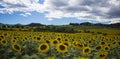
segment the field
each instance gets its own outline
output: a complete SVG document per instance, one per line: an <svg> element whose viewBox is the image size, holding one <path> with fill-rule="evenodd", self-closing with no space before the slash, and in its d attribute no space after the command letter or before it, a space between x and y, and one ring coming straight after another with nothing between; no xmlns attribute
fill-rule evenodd
<svg viewBox="0 0 120 59"><path fill-rule="evenodd" d="M100 29L90 29L89 32L84 32L84 30L77 30L81 32L77 33L67 33L49 32L42 32L24 31L12 31L0 30L0 59L120 59L120 30Z"/></svg>

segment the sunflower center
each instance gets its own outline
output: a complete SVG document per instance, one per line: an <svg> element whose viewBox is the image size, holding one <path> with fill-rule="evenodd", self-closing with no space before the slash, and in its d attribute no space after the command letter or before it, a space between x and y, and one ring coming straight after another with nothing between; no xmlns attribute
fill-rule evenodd
<svg viewBox="0 0 120 59"><path fill-rule="evenodd" d="M58 38L59 41L62 39Z"/></svg>
<svg viewBox="0 0 120 59"><path fill-rule="evenodd" d="M105 50L108 50L108 47L105 47Z"/></svg>
<svg viewBox="0 0 120 59"><path fill-rule="evenodd" d="M20 50L20 47L18 45L14 45L14 48L18 50Z"/></svg>
<svg viewBox="0 0 120 59"><path fill-rule="evenodd" d="M101 46L99 46L95 48L98 50L101 49Z"/></svg>
<svg viewBox="0 0 120 59"><path fill-rule="evenodd" d="M4 43L6 43L6 41L1 41Z"/></svg>
<svg viewBox="0 0 120 59"><path fill-rule="evenodd" d="M2 40L0 37L0 42Z"/></svg>
<svg viewBox="0 0 120 59"><path fill-rule="evenodd" d="M113 44L116 44L116 42L113 42Z"/></svg>
<svg viewBox="0 0 120 59"><path fill-rule="evenodd" d="M60 46L60 50L64 50L65 48L65 46L61 45Z"/></svg>
<svg viewBox="0 0 120 59"><path fill-rule="evenodd" d="M100 57L104 57L106 55L102 54L101 53Z"/></svg>
<svg viewBox="0 0 120 59"><path fill-rule="evenodd" d="M47 39L46 43L50 43Z"/></svg>
<svg viewBox="0 0 120 59"><path fill-rule="evenodd" d="M68 46L68 43L64 43L64 45Z"/></svg>
<svg viewBox="0 0 120 59"><path fill-rule="evenodd" d="M48 47L46 45L42 45L40 48L42 50L44 50Z"/></svg>
<svg viewBox="0 0 120 59"><path fill-rule="evenodd" d="M117 43L120 45L120 42Z"/></svg>
<svg viewBox="0 0 120 59"><path fill-rule="evenodd" d="M38 37L37 40L38 40L42 39Z"/></svg>
<svg viewBox="0 0 120 59"><path fill-rule="evenodd" d="M65 41L68 41L66 38Z"/></svg>
<svg viewBox="0 0 120 59"><path fill-rule="evenodd" d="M89 52L89 49L85 49L85 52Z"/></svg>
<svg viewBox="0 0 120 59"><path fill-rule="evenodd" d="M57 41L52 42L55 44L57 44Z"/></svg>
<svg viewBox="0 0 120 59"><path fill-rule="evenodd" d="M91 41L88 42L91 43Z"/></svg>
<svg viewBox="0 0 120 59"><path fill-rule="evenodd" d="M106 42L101 42L102 45L106 44L104 43Z"/></svg>
<svg viewBox="0 0 120 59"><path fill-rule="evenodd" d="M82 48L83 46L80 44L76 44L79 45L77 46Z"/></svg>

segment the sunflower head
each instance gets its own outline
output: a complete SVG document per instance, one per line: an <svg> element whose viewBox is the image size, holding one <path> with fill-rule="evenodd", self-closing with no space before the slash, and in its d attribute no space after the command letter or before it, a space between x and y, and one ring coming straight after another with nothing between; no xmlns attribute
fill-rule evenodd
<svg viewBox="0 0 120 59"><path fill-rule="evenodd" d="M44 41L48 44L50 44L50 41L48 40Z"/></svg>
<svg viewBox="0 0 120 59"><path fill-rule="evenodd" d="M103 41L100 42L101 45L105 45L106 43Z"/></svg>
<svg viewBox="0 0 120 59"><path fill-rule="evenodd" d="M87 54L91 53L91 48L89 47L84 47L83 50L83 54Z"/></svg>
<svg viewBox="0 0 120 59"><path fill-rule="evenodd" d="M61 38L57 38L58 41L61 41Z"/></svg>
<svg viewBox="0 0 120 59"><path fill-rule="evenodd" d="M53 40L52 43L53 46L55 46L60 42L57 40Z"/></svg>
<svg viewBox="0 0 120 59"><path fill-rule="evenodd" d="M11 43L16 43L17 41L18 40L12 39L11 38Z"/></svg>
<svg viewBox="0 0 120 59"><path fill-rule="evenodd" d="M67 46L63 44L58 44L57 47L56 47L58 52L62 53L66 53L67 51Z"/></svg>
<svg viewBox="0 0 120 59"><path fill-rule="evenodd" d="M70 42L64 42L62 43L68 47L72 46L71 45Z"/></svg>
<svg viewBox="0 0 120 59"><path fill-rule="evenodd" d="M20 45L18 44L13 44L12 47L13 50L19 52L21 52L21 48L22 49Z"/></svg>
<svg viewBox="0 0 120 59"><path fill-rule="evenodd" d="M105 51L109 51L110 49L110 47L109 46L105 46L104 49Z"/></svg>
<svg viewBox="0 0 120 59"><path fill-rule="evenodd" d="M43 39L41 37L37 37L36 40L38 42L39 42Z"/></svg>
<svg viewBox="0 0 120 59"><path fill-rule="evenodd" d="M1 39L1 44L5 46L7 44L7 40L3 39L2 41Z"/></svg>
<svg viewBox="0 0 120 59"><path fill-rule="evenodd" d="M102 46L100 45L98 46L97 47L96 45L95 50L97 50L97 51L102 49Z"/></svg>
<svg viewBox="0 0 120 59"><path fill-rule="evenodd" d="M106 59L108 53L103 51L101 51L100 53L99 51L98 58L99 59Z"/></svg>
<svg viewBox="0 0 120 59"><path fill-rule="evenodd" d="M49 45L46 43L42 43L44 44L40 44L38 48L38 51L41 52L47 52L49 49Z"/></svg>

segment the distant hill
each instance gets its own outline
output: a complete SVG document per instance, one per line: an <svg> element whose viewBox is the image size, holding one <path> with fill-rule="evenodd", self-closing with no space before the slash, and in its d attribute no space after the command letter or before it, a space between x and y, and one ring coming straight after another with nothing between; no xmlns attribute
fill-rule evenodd
<svg viewBox="0 0 120 59"><path fill-rule="evenodd" d="M108 24L104 24L98 23L94 24L89 22L85 22L83 23L71 23L67 25L59 25L61 26L53 25L46 25L38 23L31 23L27 25L17 24L12 25L10 24L6 24L0 23L0 30L9 30L16 31L14 30L27 31L43 31L58 32L67 32L71 33L78 32L76 31L82 29L86 31L86 30L91 29L116 29L120 30L120 23Z"/></svg>

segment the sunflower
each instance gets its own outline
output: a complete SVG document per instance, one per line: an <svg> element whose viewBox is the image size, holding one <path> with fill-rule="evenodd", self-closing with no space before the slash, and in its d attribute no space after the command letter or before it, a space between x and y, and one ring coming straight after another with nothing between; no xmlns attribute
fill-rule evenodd
<svg viewBox="0 0 120 59"><path fill-rule="evenodd" d="M98 51L102 49L102 46L100 45L98 46L96 46L95 49L96 50Z"/></svg>
<svg viewBox="0 0 120 59"><path fill-rule="evenodd" d="M11 43L16 43L17 41L18 40L12 39L11 38Z"/></svg>
<svg viewBox="0 0 120 59"><path fill-rule="evenodd" d="M12 44L12 48L14 51L21 52L21 46L18 44Z"/></svg>
<svg viewBox="0 0 120 59"><path fill-rule="evenodd" d="M101 40L100 45L105 45L107 43L103 41L102 42Z"/></svg>
<svg viewBox="0 0 120 59"><path fill-rule="evenodd" d="M62 43L68 47L70 47L70 45L71 47L70 42L64 42Z"/></svg>
<svg viewBox="0 0 120 59"><path fill-rule="evenodd" d="M0 37L1 38L3 39L4 37L2 34Z"/></svg>
<svg viewBox="0 0 120 59"><path fill-rule="evenodd" d="M58 44L57 47L56 47L58 52L63 53L67 52L67 46L63 44Z"/></svg>
<svg viewBox="0 0 120 59"><path fill-rule="evenodd" d="M47 52L49 49L49 45L46 43L42 43L44 44L40 44L38 48L38 51L41 52Z"/></svg>
<svg viewBox="0 0 120 59"><path fill-rule="evenodd" d="M98 58L99 59L106 59L108 52L101 51L100 53L99 51Z"/></svg>
<svg viewBox="0 0 120 59"><path fill-rule="evenodd" d="M86 54L84 55L91 53L91 48L89 47L84 47L82 52L84 53L82 54Z"/></svg>
<svg viewBox="0 0 120 59"><path fill-rule="evenodd" d="M118 43L118 46L120 46L120 41L116 42Z"/></svg>
<svg viewBox="0 0 120 59"><path fill-rule="evenodd" d="M2 40L2 38L0 38L0 43Z"/></svg>
<svg viewBox="0 0 120 59"><path fill-rule="evenodd" d="M61 40L60 36L59 38L56 39L60 42Z"/></svg>
<svg viewBox="0 0 120 59"><path fill-rule="evenodd" d="M79 48L83 48L83 44L81 43L77 43L77 47Z"/></svg>
<svg viewBox="0 0 120 59"><path fill-rule="evenodd" d="M22 39L22 42L27 42L28 39L26 37Z"/></svg>
<svg viewBox="0 0 120 59"><path fill-rule="evenodd" d="M3 39L2 41L1 39L1 44L5 46L7 44L7 40Z"/></svg>
<svg viewBox="0 0 120 59"><path fill-rule="evenodd" d="M41 42L42 38L41 37L37 37L36 40L37 42Z"/></svg>
<svg viewBox="0 0 120 59"><path fill-rule="evenodd" d="M76 48L78 43L77 41L73 41L72 46Z"/></svg>
<svg viewBox="0 0 120 59"><path fill-rule="evenodd" d="M48 40L44 41L48 44L50 44L50 41Z"/></svg>
<svg viewBox="0 0 120 59"><path fill-rule="evenodd" d="M109 51L110 49L110 47L109 46L105 46L104 49L105 51Z"/></svg>
<svg viewBox="0 0 120 59"><path fill-rule="evenodd" d="M55 46L60 42L57 40L53 40L52 43L53 46Z"/></svg>

